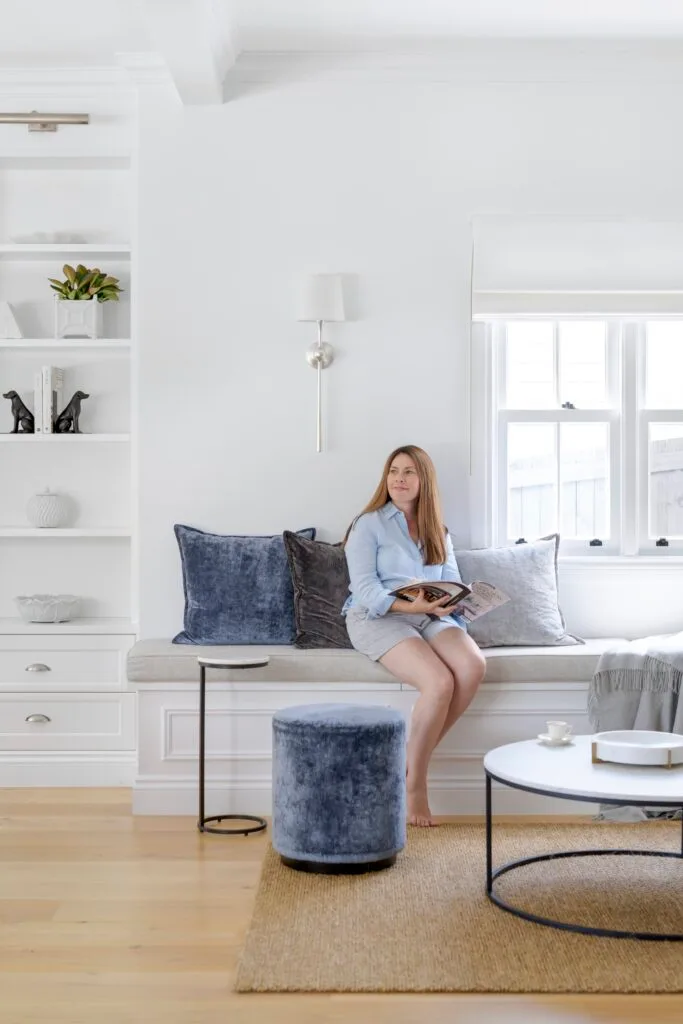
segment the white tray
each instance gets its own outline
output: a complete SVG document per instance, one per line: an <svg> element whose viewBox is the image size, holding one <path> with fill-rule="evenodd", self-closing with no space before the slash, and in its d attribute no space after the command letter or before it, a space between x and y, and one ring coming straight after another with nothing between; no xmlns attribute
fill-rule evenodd
<svg viewBox="0 0 683 1024"><path fill-rule="evenodd" d="M683 735L664 732L650 731L625 730L599 733L592 736L592 763L611 762L623 764L664 766L669 768L683 764Z"/></svg>

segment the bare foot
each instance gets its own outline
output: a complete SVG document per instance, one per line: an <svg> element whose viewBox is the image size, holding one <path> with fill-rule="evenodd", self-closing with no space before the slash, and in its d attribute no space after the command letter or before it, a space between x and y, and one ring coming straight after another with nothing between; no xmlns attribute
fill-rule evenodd
<svg viewBox="0 0 683 1024"><path fill-rule="evenodd" d="M426 787L413 790L409 789L407 792L408 816L408 824L420 827L435 827L437 824L432 815L429 806Z"/></svg>

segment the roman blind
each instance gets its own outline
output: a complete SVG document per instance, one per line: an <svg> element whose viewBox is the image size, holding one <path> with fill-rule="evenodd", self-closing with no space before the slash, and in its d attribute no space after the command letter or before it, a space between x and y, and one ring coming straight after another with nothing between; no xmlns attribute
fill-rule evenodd
<svg viewBox="0 0 683 1024"><path fill-rule="evenodd" d="M618 221L536 217L522 218L480 217L473 220L472 311L474 321L516 316L597 315L683 315L683 222Z"/></svg>

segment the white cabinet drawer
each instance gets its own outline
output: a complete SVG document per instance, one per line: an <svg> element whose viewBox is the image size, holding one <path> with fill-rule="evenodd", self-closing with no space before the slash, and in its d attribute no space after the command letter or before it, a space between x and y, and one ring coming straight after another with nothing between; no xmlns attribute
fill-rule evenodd
<svg viewBox="0 0 683 1024"><path fill-rule="evenodd" d="M78 690L119 689L125 686L125 655L133 640L126 637L58 637L4 636L0 648L0 690Z"/></svg>
<svg viewBox="0 0 683 1024"><path fill-rule="evenodd" d="M97 694L76 697L51 693L35 693L25 697L0 693L0 751L27 750L124 750L133 748L135 740L135 694Z"/></svg>

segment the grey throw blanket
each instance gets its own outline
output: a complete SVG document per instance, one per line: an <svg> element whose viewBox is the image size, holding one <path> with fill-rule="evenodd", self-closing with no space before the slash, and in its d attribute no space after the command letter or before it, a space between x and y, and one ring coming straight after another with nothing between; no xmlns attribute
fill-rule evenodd
<svg viewBox="0 0 683 1024"><path fill-rule="evenodd" d="M588 712L592 728L596 732L625 729L655 730L683 734L683 701L679 700L683 676L683 632L621 642L601 655L589 689ZM616 812L612 809L602 808L602 817L635 819L649 816L631 807L626 813ZM648 814L660 813L653 808Z"/></svg>

